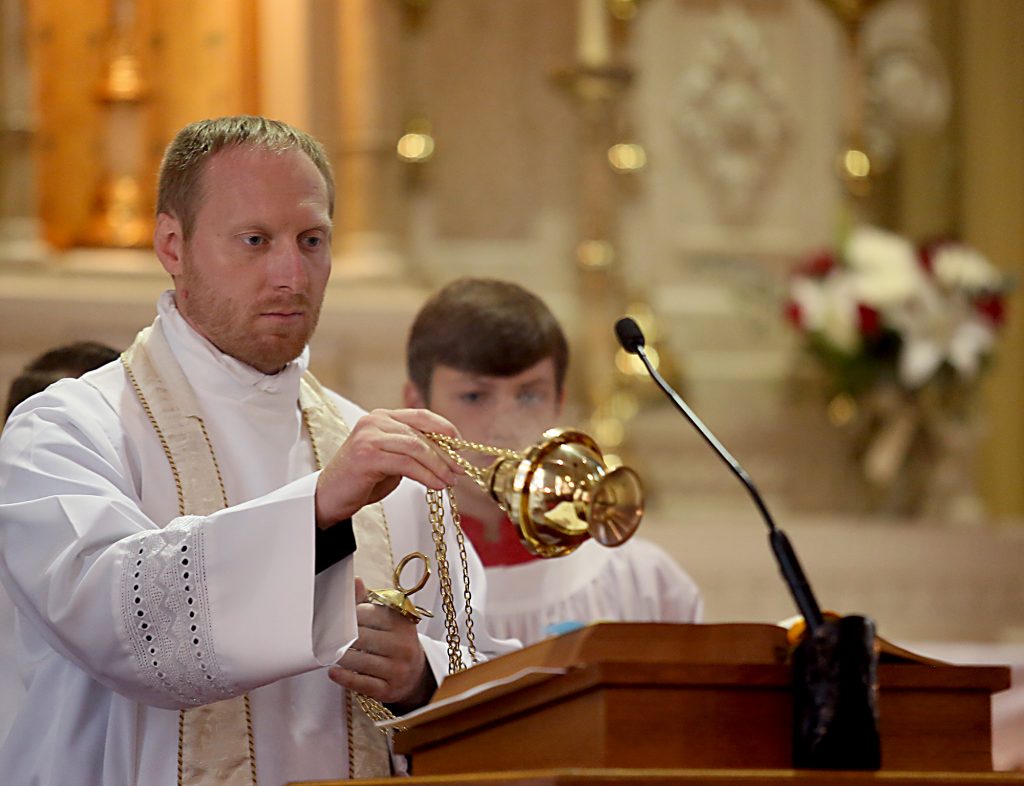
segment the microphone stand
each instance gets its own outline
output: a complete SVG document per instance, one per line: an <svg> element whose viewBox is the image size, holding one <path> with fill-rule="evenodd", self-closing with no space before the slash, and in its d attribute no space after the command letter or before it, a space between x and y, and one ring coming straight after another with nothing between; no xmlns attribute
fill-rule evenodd
<svg viewBox="0 0 1024 786"><path fill-rule="evenodd" d="M878 729L877 684L877 654L874 623L866 616L852 615L841 618L834 623L825 623L820 608L788 537L775 524L760 494L746 472L654 368L644 350L644 336L632 318L623 318L616 323L615 331L623 348L641 359L651 377L746 488L768 527L771 548L787 586L806 623L806 635L793 652L793 696L794 716L793 765L801 769L837 769L876 770L881 767L881 743Z"/></svg>
<svg viewBox="0 0 1024 786"><path fill-rule="evenodd" d="M786 534L775 523L754 483L739 463L706 427L680 396L673 390L652 365L644 349L644 337L636 323L627 317L616 323L616 333L624 349L640 358L650 376L673 404L695 428L743 485L753 500L769 530L769 543L785 582L806 624L808 633L812 635L820 627L824 620L820 607L801 566L794 549Z"/></svg>

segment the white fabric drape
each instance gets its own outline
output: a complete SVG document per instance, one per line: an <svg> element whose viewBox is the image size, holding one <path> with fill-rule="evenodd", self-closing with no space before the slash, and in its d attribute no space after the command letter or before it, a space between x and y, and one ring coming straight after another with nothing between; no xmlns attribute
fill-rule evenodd
<svg viewBox="0 0 1024 786"><path fill-rule="evenodd" d="M493 566L486 569L488 585L487 621L489 633L500 638L516 638L526 646L568 626L606 621L659 622L700 622L703 608L702 597L696 584L660 547L648 541L635 537L616 548L607 548L590 539L567 557L532 561L510 566Z"/></svg>

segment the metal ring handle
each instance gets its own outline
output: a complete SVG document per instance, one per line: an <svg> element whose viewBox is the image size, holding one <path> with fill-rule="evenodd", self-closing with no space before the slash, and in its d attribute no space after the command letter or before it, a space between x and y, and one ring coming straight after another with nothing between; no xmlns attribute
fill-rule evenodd
<svg viewBox="0 0 1024 786"><path fill-rule="evenodd" d="M421 552L415 551L404 556L400 561L396 567L393 575L395 588L407 596L411 595L422 589L425 585L431 574L431 566L430 559ZM416 559L422 560L424 567L423 572L417 583L413 586L408 588L403 586L401 582L401 574L410 561Z"/></svg>

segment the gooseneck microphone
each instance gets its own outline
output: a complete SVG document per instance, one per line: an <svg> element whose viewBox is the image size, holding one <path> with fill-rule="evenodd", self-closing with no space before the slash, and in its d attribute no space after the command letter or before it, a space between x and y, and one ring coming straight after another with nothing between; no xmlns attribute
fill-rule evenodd
<svg viewBox="0 0 1024 786"><path fill-rule="evenodd" d="M745 487L761 514L769 530L769 541L782 575L799 611L804 618L809 633L814 633L823 622L822 612L791 544L784 532L777 527L760 494L747 473L683 400L668 384L651 363L645 351L645 338L640 328L632 318L624 317L616 322L615 331L620 344L625 351L640 358L650 376L675 406L687 419Z"/></svg>

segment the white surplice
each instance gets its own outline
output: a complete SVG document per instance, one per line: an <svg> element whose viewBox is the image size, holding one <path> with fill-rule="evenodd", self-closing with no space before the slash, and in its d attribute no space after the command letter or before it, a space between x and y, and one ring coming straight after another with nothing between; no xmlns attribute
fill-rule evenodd
<svg viewBox="0 0 1024 786"><path fill-rule="evenodd" d="M696 583L656 544L635 537L617 548L607 548L590 539L566 557L554 559L540 559L508 566L490 566L486 568L488 587L486 616L489 633L500 638L515 638L527 646L555 633L593 622L658 622L691 623L700 621L703 608L702 597Z"/></svg>
<svg viewBox="0 0 1024 786"><path fill-rule="evenodd" d="M356 636L352 559L346 558L314 579L314 523L315 461L297 404L299 380L307 365L308 351L277 375L265 375L217 351L186 324L165 292L156 322L199 400L231 506L210 516L179 516L173 475L161 445L118 363L57 384L22 405L9 420L0 443L0 576L20 616L16 648L26 676L25 696L0 751L0 783L9 786L175 784L179 709L250 691L259 783L275 786L289 781L344 778L347 770L343 691L328 679L324 667L337 661ZM395 560L415 550L434 555L422 486L405 480L384 502ZM438 683L447 672L448 660L436 573L414 600L436 614L420 624L420 637ZM202 554L202 564L190 563L196 588L187 599L174 589L183 554ZM447 537L457 607L463 592L451 522ZM471 581L476 606L485 602L481 565L470 551ZM350 427L363 413L354 404L331 394ZM477 624L477 646L489 655L512 645L491 641ZM159 621L162 635L150 640L139 619Z"/></svg>
<svg viewBox="0 0 1024 786"><path fill-rule="evenodd" d="M16 635L16 623L14 606L5 590L0 584L0 743L4 739L13 720L16 708L20 705L24 692L18 667L15 643Z"/></svg>

